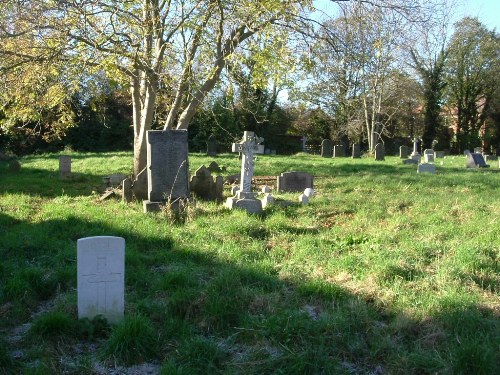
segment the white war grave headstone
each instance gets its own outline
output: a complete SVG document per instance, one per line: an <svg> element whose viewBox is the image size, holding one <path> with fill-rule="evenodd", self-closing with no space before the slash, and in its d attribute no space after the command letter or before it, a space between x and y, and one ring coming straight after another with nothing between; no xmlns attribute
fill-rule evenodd
<svg viewBox="0 0 500 375"><path fill-rule="evenodd" d="M237 152L242 153L242 164L240 178L240 184L239 189L234 197L227 198L226 205L229 209L236 208L241 208L246 210L251 213L260 213L262 210L262 202L256 198L256 193L251 192L251 184L254 171L255 159L254 154L264 154L264 146L259 143L263 143L263 138L256 137L254 133L249 131L245 131L242 142L232 144L232 152Z"/></svg>
<svg viewBox="0 0 500 375"><path fill-rule="evenodd" d="M77 242L77 275L78 307L78 319L85 318L93 319L96 315L101 315L111 323L116 323L122 320L124 315L124 286L125 264L125 241L122 237L103 236L81 238Z"/></svg>

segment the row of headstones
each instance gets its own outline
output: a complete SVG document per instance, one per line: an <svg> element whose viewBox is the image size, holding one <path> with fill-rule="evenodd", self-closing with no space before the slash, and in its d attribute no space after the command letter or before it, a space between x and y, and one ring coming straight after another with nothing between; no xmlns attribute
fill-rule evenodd
<svg viewBox="0 0 500 375"><path fill-rule="evenodd" d="M327 158L346 157L346 147L343 145L333 145L332 141L328 139L324 139L321 144L321 156ZM361 150L359 144L356 143L352 145L352 155L351 153L352 158L361 158Z"/></svg>
<svg viewBox="0 0 500 375"><path fill-rule="evenodd" d="M213 157L217 156L218 143L215 135L211 134L208 138L206 144L207 142L207 149L206 153L208 157L209 156ZM267 155L276 155L277 153L276 149L264 148L264 152L263 153Z"/></svg>

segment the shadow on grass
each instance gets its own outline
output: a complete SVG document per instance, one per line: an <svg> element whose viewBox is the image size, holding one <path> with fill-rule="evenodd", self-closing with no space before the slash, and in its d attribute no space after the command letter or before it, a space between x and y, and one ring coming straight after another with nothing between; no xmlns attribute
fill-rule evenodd
<svg viewBox="0 0 500 375"><path fill-rule="evenodd" d="M50 171L43 169L33 168L22 166L20 172L11 172L7 170L7 167L0 164L1 175L0 176L0 193L23 194L51 198L63 195L74 197L76 196L91 195L93 191L104 191L104 186L102 180L102 176L98 176L90 174L77 173L73 173L71 177L64 179L60 179L58 170Z"/></svg>
<svg viewBox="0 0 500 375"><path fill-rule="evenodd" d="M442 305L438 313L421 321L416 321L373 300L353 294L336 283L316 280L282 279L271 262L236 263L214 256L213 252L178 243L166 235L159 232L147 237L134 232L113 228L104 222L70 217L65 220L49 220L36 225L23 221L16 221L0 212L0 228L6 235L0 236L0 295L1 331L9 332L18 325L33 321L30 313L58 294L74 296L76 283L76 240L83 237L103 235L121 236L126 239L126 316L139 316L154 328L158 341L150 343L158 361L163 362L163 373L259 374L408 373L456 373L493 374L499 371L500 328L498 318L493 312L474 305L460 304L451 301ZM27 337L21 341L8 340L0 345L0 353L34 352L40 366L61 372L76 370L62 359L66 357L78 357L77 344L86 344L63 334L55 344ZM13 362L4 358L9 365L19 369L33 364L33 358L28 355ZM56 304L54 309L66 312L76 320L76 306L71 304Z"/></svg>

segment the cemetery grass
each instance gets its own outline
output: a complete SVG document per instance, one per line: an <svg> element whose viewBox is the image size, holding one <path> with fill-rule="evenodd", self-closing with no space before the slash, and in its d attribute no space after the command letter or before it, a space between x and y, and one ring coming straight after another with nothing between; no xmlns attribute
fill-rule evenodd
<svg viewBox="0 0 500 375"><path fill-rule="evenodd" d="M224 209L219 203L196 201L179 214L166 211L156 214L143 214L141 203L124 204L117 198L100 202L102 177L112 173L130 173L131 153L82 154L72 153L74 175L68 181L57 178L58 154L20 158L22 169L16 174L7 172L7 164L0 161L0 372L36 374L70 373L87 374L101 373L120 365L124 374L129 366L146 363L164 374L495 374L500 373L500 232L497 225L500 214L500 174L496 166L486 170L466 170L463 156L438 159L436 175L417 175L415 166L405 166L395 156L378 163L371 159L329 159L303 154L292 156L257 156L256 176L275 176L284 171L308 171L315 176L316 195L307 206L285 203L297 201L297 194L275 194L279 202L259 216ZM80 238L103 235L121 236L126 239L125 320L117 326L110 326L102 319L77 321L76 300L76 241ZM221 155L213 159L196 153L190 156L190 172L214 159L226 168L225 175L238 174L240 164L235 155ZM260 179L256 184L275 183L271 180Z"/></svg>

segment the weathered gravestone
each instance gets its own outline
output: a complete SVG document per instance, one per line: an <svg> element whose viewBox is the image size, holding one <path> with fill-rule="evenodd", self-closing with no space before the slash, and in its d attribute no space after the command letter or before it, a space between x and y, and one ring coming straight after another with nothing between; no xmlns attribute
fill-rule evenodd
<svg viewBox="0 0 500 375"><path fill-rule="evenodd" d="M352 146L352 158L361 158L361 153L360 144L358 143L354 143Z"/></svg>
<svg viewBox="0 0 500 375"><path fill-rule="evenodd" d="M435 154L435 158L444 158L445 156L445 151L435 151L434 156Z"/></svg>
<svg viewBox="0 0 500 375"><path fill-rule="evenodd" d="M217 162L213 161L207 166L208 170L212 173L219 173L223 171L223 168L220 167Z"/></svg>
<svg viewBox="0 0 500 375"><path fill-rule="evenodd" d="M216 176L215 181L212 176L210 170L203 165L195 171L195 175L191 179L190 184L190 188L191 192L195 194L198 198L209 200L222 200L223 186L223 176Z"/></svg>
<svg viewBox="0 0 500 375"><path fill-rule="evenodd" d="M277 177L277 192L303 192L307 188L314 188L313 183L313 176L306 172L298 172L295 171L291 172L286 172Z"/></svg>
<svg viewBox="0 0 500 375"><path fill-rule="evenodd" d="M148 189L147 172L147 168L144 168L136 177L132 184L132 190L135 197L139 201L148 199Z"/></svg>
<svg viewBox="0 0 500 375"><path fill-rule="evenodd" d="M63 179L71 177L71 157L69 156L64 156L64 155L59 157L59 175L61 179Z"/></svg>
<svg viewBox="0 0 500 375"><path fill-rule="evenodd" d="M434 154L433 150L430 150L428 153L429 150L425 150L424 155L424 162L427 163L434 163Z"/></svg>
<svg viewBox="0 0 500 375"><path fill-rule="evenodd" d="M345 147L344 145L335 145L333 149L333 156L334 158L339 157L344 157L346 156L346 152Z"/></svg>
<svg viewBox="0 0 500 375"><path fill-rule="evenodd" d="M132 180L129 178L127 178L122 181L122 200L124 203L128 203L132 201L133 195L132 184Z"/></svg>
<svg viewBox="0 0 500 375"><path fill-rule="evenodd" d="M322 143L321 144L321 156L327 158L328 158L332 157L333 149L333 144L331 140L327 139L323 139Z"/></svg>
<svg viewBox="0 0 500 375"><path fill-rule="evenodd" d="M124 311L124 286L125 264L125 241L122 237L100 236L78 239L77 244L77 283L78 305L78 319L87 318L91 319L100 314L111 323L117 323L123 319Z"/></svg>
<svg viewBox="0 0 500 375"><path fill-rule="evenodd" d="M213 135L210 135L207 141L207 155L210 156L217 156L217 141L215 135L211 134Z"/></svg>
<svg viewBox="0 0 500 375"><path fill-rule="evenodd" d="M256 193L252 192L251 187L254 170L255 159L254 154L258 153L262 154L264 151L264 146L259 143L264 142L262 138L256 137L254 133L249 131L245 131L242 142L232 144L232 152L237 152L242 154L242 164L240 178L240 184L239 189L234 197L227 198L226 205L229 209L238 208L244 209L250 213L258 213L262 212L262 202L258 199L256 199Z"/></svg>
<svg viewBox="0 0 500 375"><path fill-rule="evenodd" d="M400 158L403 159L407 159L410 153L410 148L407 146L403 145L404 146L400 146L399 150L400 152Z"/></svg>
<svg viewBox="0 0 500 375"><path fill-rule="evenodd" d="M385 149L384 144L380 143L378 143L375 147L374 154L375 160L380 161L384 161L385 159Z"/></svg>
<svg viewBox="0 0 500 375"><path fill-rule="evenodd" d="M485 162L486 161L494 161L498 160L498 157L495 155L484 155Z"/></svg>
<svg viewBox="0 0 500 375"><path fill-rule="evenodd" d="M466 165L467 168L488 168L489 166L490 165L486 164L482 154L478 153L469 153L465 156L467 156L467 160Z"/></svg>
<svg viewBox="0 0 500 375"><path fill-rule="evenodd" d="M175 204L180 199L188 198L189 194L188 142L188 132L185 130L153 130L147 132L147 166L148 188L148 200L143 202L144 212L156 211L160 209L160 205L166 203Z"/></svg>
<svg viewBox="0 0 500 375"><path fill-rule="evenodd" d="M478 153L482 154L483 152L483 148L481 147L475 147L474 149L474 153Z"/></svg>
<svg viewBox="0 0 500 375"><path fill-rule="evenodd" d="M414 164L419 164L419 160L416 160L412 158L410 159L404 159L403 158L402 163L406 165L411 164L409 165Z"/></svg>

